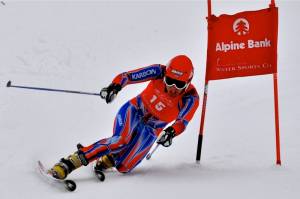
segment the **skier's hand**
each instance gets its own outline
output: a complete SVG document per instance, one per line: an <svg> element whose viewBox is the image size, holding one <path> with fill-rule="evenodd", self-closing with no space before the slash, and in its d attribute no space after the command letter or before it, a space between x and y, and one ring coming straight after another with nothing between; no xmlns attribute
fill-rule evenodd
<svg viewBox="0 0 300 199"><path fill-rule="evenodd" d="M173 127L169 127L167 128L163 131L158 139L157 144L160 144L164 146L164 147L168 147L172 144L172 140L175 136L175 131Z"/></svg>
<svg viewBox="0 0 300 199"><path fill-rule="evenodd" d="M112 84L109 85L109 86L102 89L101 88L100 95L101 98L106 100L106 103L110 103L114 100L117 95L118 92L122 89L121 85L112 83Z"/></svg>

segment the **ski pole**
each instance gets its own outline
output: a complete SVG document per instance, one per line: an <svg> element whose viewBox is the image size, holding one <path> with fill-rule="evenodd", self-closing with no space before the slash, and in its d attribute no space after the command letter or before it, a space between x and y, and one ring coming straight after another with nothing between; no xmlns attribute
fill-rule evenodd
<svg viewBox="0 0 300 199"><path fill-rule="evenodd" d="M58 92L71 93L76 94L93 95L100 96L100 93L95 93L79 91L69 90L55 89L47 88L37 87L33 87L17 85L12 85L11 81L8 81L6 87L11 87L16 88L27 89L38 90L47 91Z"/></svg>
<svg viewBox="0 0 300 199"><path fill-rule="evenodd" d="M152 157L153 153L157 150L160 144L157 144L153 150L149 153L147 154L146 159L148 160Z"/></svg>

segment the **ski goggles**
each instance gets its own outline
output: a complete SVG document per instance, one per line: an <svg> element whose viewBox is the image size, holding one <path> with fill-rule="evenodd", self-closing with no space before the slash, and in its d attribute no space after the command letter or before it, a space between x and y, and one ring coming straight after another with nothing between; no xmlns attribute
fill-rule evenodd
<svg viewBox="0 0 300 199"><path fill-rule="evenodd" d="M165 76L164 79L164 84L165 82L166 86L171 87L174 85L178 90L181 90L187 87L188 83L174 79L173 79L169 77Z"/></svg>

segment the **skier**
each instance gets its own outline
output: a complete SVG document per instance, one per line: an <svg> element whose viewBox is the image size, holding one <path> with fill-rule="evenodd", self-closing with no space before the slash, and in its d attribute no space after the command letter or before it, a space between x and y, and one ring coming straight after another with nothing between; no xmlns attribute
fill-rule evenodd
<svg viewBox="0 0 300 199"><path fill-rule="evenodd" d="M111 137L100 140L89 146L84 147L80 145L77 145L78 150L66 158L63 158L49 170L52 176L58 179L64 179L74 170L84 165L85 166L97 159L95 169L102 171L114 167L120 172L125 173L129 172L141 162L157 139L157 143L165 147L169 147L172 143L172 139L182 133L192 118L199 104L199 97L195 88L191 83L194 69L191 61L186 55L179 55L171 59L167 65L156 64L117 75L109 86L104 88L100 92L101 98L105 99L107 103L111 103L121 89L128 85L143 82L150 81L147 87L142 93L130 100L121 107L115 119L113 133ZM172 125L164 129L168 123L173 121Z"/></svg>

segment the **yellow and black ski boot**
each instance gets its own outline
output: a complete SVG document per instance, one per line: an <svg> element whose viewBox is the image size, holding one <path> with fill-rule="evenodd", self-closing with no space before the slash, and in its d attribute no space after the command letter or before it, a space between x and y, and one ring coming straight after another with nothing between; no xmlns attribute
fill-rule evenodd
<svg viewBox="0 0 300 199"><path fill-rule="evenodd" d="M99 158L96 163L95 168L94 166L95 171L104 171L110 168L115 167L115 163L114 156L111 154L107 154L109 155L105 155Z"/></svg>
<svg viewBox="0 0 300 199"><path fill-rule="evenodd" d="M66 158L62 158L59 163L55 164L50 170L49 172L51 173L54 178L60 179L62 180L66 178L68 174L69 174L74 170L82 166L83 164L84 166L88 165L88 163L81 151L78 151L73 154L69 156Z"/></svg>

